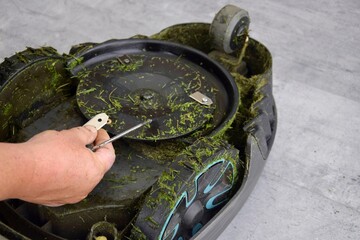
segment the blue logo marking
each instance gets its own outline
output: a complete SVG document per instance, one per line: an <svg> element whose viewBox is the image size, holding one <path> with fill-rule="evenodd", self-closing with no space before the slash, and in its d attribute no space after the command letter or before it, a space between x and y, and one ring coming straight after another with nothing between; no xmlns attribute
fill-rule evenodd
<svg viewBox="0 0 360 240"><path fill-rule="evenodd" d="M185 200L185 205L187 209L190 206L196 198L198 191L198 181L201 176L208 170L215 165L220 163L224 163L227 161L224 159L219 159L206 167L204 170L195 177L194 182L195 191L193 197L190 199L188 191L184 191L179 198L174 207L167 218L158 238L160 240L164 239L164 235L165 231L169 224L171 219L174 215L175 211L183 200ZM231 189L234 182L234 178L232 178L231 185L221 192L217 194L211 198L209 200L206 204L206 209L211 209L219 205L227 200L226 198L218 203L214 203L217 197L221 196L227 192ZM211 183L205 188L204 193L207 194L215 187L222 177L226 170L230 168L234 171L234 167L232 162L228 161L226 166L220 175L215 182ZM180 226L179 222L171 231L172 235L171 240L175 238ZM192 235L194 235L202 228L202 224L198 223L193 227L192 231ZM183 240L183 237L179 236L178 240Z"/></svg>

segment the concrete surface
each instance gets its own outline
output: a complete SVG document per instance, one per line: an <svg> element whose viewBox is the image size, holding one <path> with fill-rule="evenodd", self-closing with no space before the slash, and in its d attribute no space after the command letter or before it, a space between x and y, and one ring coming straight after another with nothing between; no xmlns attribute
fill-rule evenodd
<svg viewBox="0 0 360 240"><path fill-rule="evenodd" d="M125 38L139 33L149 35L173 24L188 22L211 22L214 15L224 4L232 3L248 10L251 17L251 36L265 44L274 55L274 93L277 103L279 115L278 133L266 167L254 191L243 208L221 236L219 240L234 239L325 239L360 239L360 63L360 0L335 0L331 1L319 0L254 0L250 1L204 0L184 0L180 1L158 0L116 0L40 1L0 0L0 58L11 56L14 52L23 50L25 46L37 47L45 45L53 46L61 52L67 52L71 45L88 41L99 42L113 38Z"/></svg>

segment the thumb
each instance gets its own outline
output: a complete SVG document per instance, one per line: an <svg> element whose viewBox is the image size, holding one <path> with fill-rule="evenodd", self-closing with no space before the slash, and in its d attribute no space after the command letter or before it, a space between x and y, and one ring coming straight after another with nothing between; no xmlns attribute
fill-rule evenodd
<svg viewBox="0 0 360 240"><path fill-rule="evenodd" d="M86 126L78 127L67 130L65 130L76 136L74 137L79 140L80 140L80 142L84 143L84 145L90 144L94 142L98 134L96 128L93 126L88 125Z"/></svg>
<svg viewBox="0 0 360 240"><path fill-rule="evenodd" d="M103 164L105 168L106 171L108 171L114 163L115 159L115 152L112 143L109 143L100 148L95 151L95 153L98 158ZM109 136L105 130L101 129L98 131L98 135L95 141L95 143L96 145L101 143L109 139Z"/></svg>

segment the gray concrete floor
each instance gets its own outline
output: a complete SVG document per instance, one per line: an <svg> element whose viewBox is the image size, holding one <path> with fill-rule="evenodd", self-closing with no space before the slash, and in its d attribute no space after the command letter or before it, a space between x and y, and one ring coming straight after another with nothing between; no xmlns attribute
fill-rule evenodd
<svg viewBox="0 0 360 240"><path fill-rule="evenodd" d="M274 92L279 114L278 131L274 146L264 171L255 189L245 205L219 239L327 239L360 239L360 63L360 0L335 0L331 1L319 0L256 0L239 2L223 0L184 0L180 1L158 0L116 0L40 1L0 0L0 58L11 56L14 52L23 50L25 46L37 47L45 45L53 46L60 52L67 52L71 45L88 41L99 42L113 38L126 38L138 33L149 35L173 24L188 22L211 22L214 15L223 5L231 3L248 10L252 19L251 26L251 36L265 44L274 55Z"/></svg>

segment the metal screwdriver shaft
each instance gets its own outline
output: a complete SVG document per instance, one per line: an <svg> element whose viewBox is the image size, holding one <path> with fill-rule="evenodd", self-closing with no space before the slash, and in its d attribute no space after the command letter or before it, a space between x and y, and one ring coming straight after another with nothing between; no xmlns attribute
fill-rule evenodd
<svg viewBox="0 0 360 240"><path fill-rule="evenodd" d="M137 129L143 126L152 122L152 119L149 119L144 122L137 125L120 133L117 135L103 142L98 145L94 146L91 150L93 151L102 147L107 144L112 142L120 138Z"/></svg>

